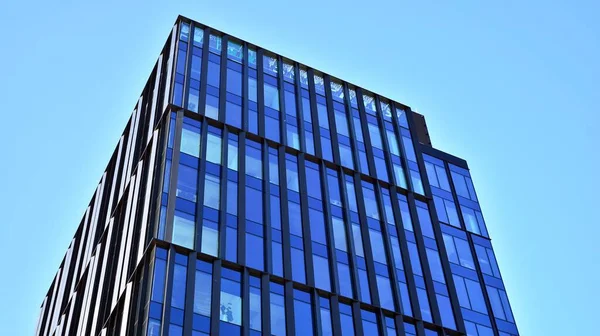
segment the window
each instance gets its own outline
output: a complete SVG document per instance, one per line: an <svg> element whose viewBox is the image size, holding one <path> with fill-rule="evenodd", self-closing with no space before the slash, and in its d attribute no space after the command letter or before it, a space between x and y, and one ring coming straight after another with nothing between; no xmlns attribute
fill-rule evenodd
<svg viewBox="0 0 600 336"><path fill-rule="evenodd" d="M393 130L390 130L386 129L386 133L388 140L389 149L391 153L391 154L395 155L399 157L400 156L400 152L397 139Z"/></svg>
<svg viewBox="0 0 600 336"><path fill-rule="evenodd" d="M453 277L457 294L458 296L460 306L464 308L476 311L480 313L487 314L487 310L484 299L480 284L476 281L459 276L460 275L453 274Z"/></svg>
<svg viewBox="0 0 600 336"><path fill-rule="evenodd" d="M430 270L432 275L433 280L441 283L445 283L444 274L439 256L438 251L426 247L426 252Z"/></svg>
<svg viewBox="0 0 600 336"><path fill-rule="evenodd" d="M177 179L177 185L176 196L180 198L188 200L192 202L196 202L197 186L197 179L198 173L196 169L180 164Z"/></svg>
<svg viewBox="0 0 600 336"><path fill-rule="evenodd" d="M430 238L435 239L435 237L432 224L427 205L426 203L419 201L415 201L416 205L417 213L419 221L423 236L429 237Z"/></svg>
<svg viewBox="0 0 600 336"><path fill-rule="evenodd" d="M318 118L319 126L323 128L328 130L329 128L328 113L326 106L322 104L318 103L317 102L317 106Z"/></svg>
<svg viewBox="0 0 600 336"><path fill-rule="evenodd" d="M341 303L339 304L340 316L340 321L342 332L342 336L355 336L354 327L353 316L351 306Z"/></svg>
<svg viewBox="0 0 600 336"><path fill-rule="evenodd" d="M240 273L227 269L223 269L221 284L220 303L220 320L224 322L231 323L240 326L242 325L242 303L240 279Z"/></svg>
<svg viewBox="0 0 600 336"><path fill-rule="evenodd" d="M204 205L214 209L219 210L220 200L220 180L218 176L207 174L205 176Z"/></svg>
<svg viewBox="0 0 600 336"><path fill-rule="evenodd" d="M304 283L306 282L305 268L304 261L304 251L300 249L296 248L291 248L292 266L292 279L299 282Z"/></svg>
<svg viewBox="0 0 600 336"><path fill-rule="evenodd" d="M450 188L447 175L444 167L434 163L427 161L429 157L424 155L426 169L430 185L450 192ZM432 158L428 160L436 160Z"/></svg>
<svg viewBox="0 0 600 336"><path fill-rule="evenodd" d="M227 68L227 92L229 92L238 96L242 96L242 74L239 72L233 69L229 68Z"/></svg>
<svg viewBox="0 0 600 336"><path fill-rule="evenodd" d="M331 283L329 273L329 268L328 259L319 255L313 254L313 259L315 282L315 287L328 291L331 291Z"/></svg>
<svg viewBox="0 0 600 336"><path fill-rule="evenodd" d="M383 147L381 137L378 126L376 124L368 123L368 127L370 136L371 144L375 148L383 150Z"/></svg>
<svg viewBox="0 0 600 336"><path fill-rule="evenodd" d="M192 249L194 248L195 229L194 216L181 212L176 210L173 222L172 243L180 245Z"/></svg>
<svg viewBox="0 0 600 336"><path fill-rule="evenodd" d="M220 165L221 163L221 142L222 144L221 138L219 134L214 134L209 132L207 136L207 146L206 161L214 163Z"/></svg>
<svg viewBox="0 0 600 336"><path fill-rule="evenodd" d="M222 49L222 40L221 36L211 34L209 38L209 45L210 51L215 53L220 54Z"/></svg>
<svg viewBox="0 0 600 336"><path fill-rule="evenodd" d="M196 127L184 123L182 127L182 135L180 149L181 152L195 157L199 157L200 147L200 129Z"/></svg>
<svg viewBox="0 0 600 336"><path fill-rule="evenodd" d="M264 102L265 106L273 109L279 111L279 93L278 88L274 86L267 83L265 83L264 86Z"/></svg>
<svg viewBox="0 0 600 336"><path fill-rule="evenodd" d="M256 78L250 77L248 77L248 99L253 102L257 102L257 82Z"/></svg>
<svg viewBox="0 0 600 336"><path fill-rule="evenodd" d="M218 256L219 238L219 228L218 223L205 219L203 222L202 231L201 252L214 256Z"/></svg>
<svg viewBox="0 0 600 336"><path fill-rule="evenodd" d="M246 174L257 178L262 180L262 165L260 144L248 140L246 147Z"/></svg>
<svg viewBox="0 0 600 336"><path fill-rule="evenodd" d="M507 296L505 291L491 286L486 286L493 312L495 317L499 319L514 323L514 320Z"/></svg>
<svg viewBox="0 0 600 336"><path fill-rule="evenodd" d="M284 296L283 294L284 290L282 285L271 283L270 286L270 318L271 334L277 336L282 336L286 335L286 326L285 311Z"/></svg>
<svg viewBox="0 0 600 336"><path fill-rule="evenodd" d="M373 256L374 261L381 263L385 265L387 262L385 251L385 248L381 232L373 229L369 229L369 232L372 250Z"/></svg>
<svg viewBox="0 0 600 336"><path fill-rule="evenodd" d="M254 234L246 233L246 265L249 267L260 270L263 270L264 263L263 244L263 238Z"/></svg>
<svg viewBox="0 0 600 336"><path fill-rule="evenodd" d="M452 180L453 180L455 188L457 195L465 198L470 199L476 202L478 201L475 192L473 184L471 178L467 176L468 172L465 172L465 175L458 173L454 171L451 171ZM454 168L457 169L462 169L460 168ZM450 167L455 167L454 165Z"/></svg>
<svg viewBox="0 0 600 336"><path fill-rule="evenodd" d="M432 316L426 290L422 288L417 288L417 296L420 307L422 318L424 320L430 322L432 322Z"/></svg>
<svg viewBox="0 0 600 336"><path fill-rule="evenodd" d="M497 278L501 277L500 273L493 251L489 248L487 248L477 244L474 244L475 248L480 267L483 273Z"/></svg>
<svg viewBox="0 0 600 336"><path fill-rule="evenodd" d="M390 283L390 279L384 276L380 275L376 275L376 279L379 296L380 303L381 307L394 311L395 309L394 300L394 296L392 292Z"/></svg>
<svg viewBox="0 0 600 336"><path fill-rule="evenodd" d="M463 219L466 227L468 231L487 237L487 230L481 212L470 208L469 207L461 206L461 210L463 215Z"/></svg>
<svg viewBox="0 0 600 336"><path fill-rule="evenodd" d="M227 153L227 168L236 171L238 170L238 146L237 135L233 134L230 134L229 137Z"/></svg>
<svg viewBox="0 0 600 336"><path fill-rule="evenodd" d="M436 211L439 221L460 228L461 226L460 222L456 208L455 203L449 200L433 195Z"/></svg>
<svg viewBox="0 0 600 336"><path fill-rule="evenodd" d="M377 318L375 314L375 313L363 310L361 310L361 314L363 330L364 335L375 336L379 335L379 333L377 323Z"/></svg>
<svg viewBox="0 0 600 336"><path fill-rule="evenodd" d="M261 331L261 287L260 278L252 276L249 277L250 282L249 299L249 305L250 309L249 318L249 326L251 330Z"/></svg>
<svg viewBox="0 0 600 336"><path fill-rule="evenodd" d="M346 252L347 250L346 236L345 225L343 219L336 217L332 217L332 221L334 240L334 244L336 249Z"/></svg>
<svg viewBox="0 0 600 336"><path fill-rule="evenodd" d="M298 290L294 290L294 307L295 329L295 335L314 335L313 328L311 308L311 298L309 293L303 292Z"/></svg>
<svg viewBox="0 0 600 336"><path fill-rule="evenodd" d="M335 120L337 133L344 136L349 137L348 123L345 112L337 110L334 109Z"/></svg>
<svg viewBox="0 0 600 336"><path fill-rule="evenodd" d="M458 264L464 267L475 270L474 264L469 246L469 244L466 240L443 233L443 238L444 242L450 263Z"/></svg>
<svg viewBox="0 0 600 336"><path fill-rule="evenodd" d="M194 331L195 330L208 333L210 329L211 302L212 298L212 264L200 260L196 260L196 264L193 306L194 320L198 322L193 324Z"/></svg>
<svg viewBox="0 0 600 336"><path fill-rule="evenodd" d="M220 83L220 64L210 61L208 63L208 70L207 81L208 85L210 85L216 88L218 88Z"/></svg>
<svg viewBox="0 0 600 336"><path fill-rule="evenodd" d="M320 307L321 329L321 334L324 336L333 336L332 326L331 319L331 313L329 301L327 298L320 297Z"/></svg>

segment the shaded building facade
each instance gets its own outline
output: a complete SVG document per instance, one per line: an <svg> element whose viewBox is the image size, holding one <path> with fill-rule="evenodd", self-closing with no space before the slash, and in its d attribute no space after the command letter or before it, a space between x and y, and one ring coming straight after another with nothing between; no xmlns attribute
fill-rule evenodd
<svg viewBox="0 0 600 336"><path fill-rule="evenodd" d="M466 161L432 147L424 117L407 106L191 20L179 17L146 84L40 309L36 335L417 335L514 336L518 333Z"/></svg>

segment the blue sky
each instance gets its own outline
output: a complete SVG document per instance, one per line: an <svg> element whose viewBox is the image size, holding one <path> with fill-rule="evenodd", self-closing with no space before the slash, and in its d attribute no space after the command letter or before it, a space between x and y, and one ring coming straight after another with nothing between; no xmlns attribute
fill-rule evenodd
<svg viewBox="0 0 600 336"><path fill-rule="evenodd" d="M344 1L294 1L293 6L284 1L182 1L163 3L152 1L105 1L93 4L86 1L35 2L22 0L0 2L0 78L2 163L0 167L1 258L0 263L0 335L33 335L39 307L93 192L177 15L182 14L404 103L426 116L434 146L468 160L521 335L597 335L594 322L598 317L600 297L600 222L592 210L600 208L599 137L600 42L599 3L591 1L506 1L422 2L386 1L352 2Z"/></svg>

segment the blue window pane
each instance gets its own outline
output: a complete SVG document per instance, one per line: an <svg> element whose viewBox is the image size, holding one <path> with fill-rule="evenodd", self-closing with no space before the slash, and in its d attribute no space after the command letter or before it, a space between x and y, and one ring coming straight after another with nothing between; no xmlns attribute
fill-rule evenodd
<svg viewBox="0 0 600 336"><path fill-rule="evenodd" d="M195 224L192 216L176 211L174 217L173 222L172 243L180 245L192 249L194 245L195 231Z"/></svg>
<svg viewBox="0 0 600 336"><path fill-rule="evenodd" d="M219 98L215 96L208 94L206 96L205 114L206 116L211 118L217 120L219 115Z"/></svg>
<svg viewBox="0 0 600 336"><path fill-rule="evenodd" d="M343 219L336 217L332 217L332 222L335 248L342 251L347 252L346 234L345 225Z"/></svg>
<svg viewBox="0 0 600 336"><path fill-rule="evenodd" d="M219 240L219 236L218 223L207 220L204 220L202 228L201 252L209 254L213 256L218 256Z"/></svg>
<svg viewBox="0 0 600 336"><path fill-rule="evenodd" d="M301 249L291 248L292 266L292 277L294 281L297 281L302 283L306 283L305 267L304 262L304 253Z"/></svg>
<svg viewBox="0 0 600 336"><path fill-rule="evenodd" d="M432 249L426 248L426 252L430 270L432 275L433 280L441 283L445 283L444 274L438 252Z"/></svg>
<svg viewBox="0 0 600 336"><path fill-rule="evenodd" d="M213 175L207 174L205 176L204 205L212 208L218 210L220 202L220 182L219 177Z"/></svg>
<svg viewBox="0 0 600 336"><path fill-rule="evenodd" d="M241 128L242 122L242 110L241 106L231 102L227 101L226 104L226 123L232 125L236 127Z"/></svg>
<svg viewBox="0 0 600 336"><path fill-rule="evenodd" d="M369 134L370 134L371 145L376 148L384 150L383 149L383 147L381 137L378 126L375 124L368 123Z"/></svg>
<svg viewBox="0 0 600 336"><path fill-rule="evenodd" d="M294 302L294 307L295 329L296 335L314 335L313 328L311 308L310 302L309 303L295 299Z"/></svg>
<svg viewBox="0 0 600 336"><path fill-rule="evenodd" d="M230 261L235 262L237 261L237 232L236 228L226 227L226 245L225 258Z"/></svg>
<svg viewBox="0 0 600 336"><path fill-rule="evenodd" d="M246 262L247 266L260 270L263 270L264 261L263 250L263 238L252 234L246 234Z"/></svg>
<svg viewBox="0 0 600 336"><path fill-rule="evenodd" d="M227 71L227 92L233 93L234 94L238 96L242 96L242 77L241 73L232 69L228 68Z"/></svg>
<svg viewBox="0 0 600 336"><path fill-rule="evenodd" d="M149 319L148 324L148 333L147 331L148 336L160 336L161 332L161 321L153 319Z"/></svg>
<svg viewBox="0 0 600 336"><path fill-rule="evenodd" d="M450 301L448 297L442 295L436 294L436 296L441 317L443 326L452 329L456 329L456 325Z"/></svg>
<svg viewBox="0 0 600 336"><path fill-rule="evenodd" d="M355 250L356 255L360 257L364 257L364 252L362 240L361 230L359 225L354 223L353 222L352 227L353 239Z"/></svg>
<svg viewBox="0 0 600 336"><path fill-rule="evenodd" d="M194 302L193 309L194 313L199 314L205 316L210 316L211 302L212 278L211 274L202 271L196 270L195 288L194 297Z"/></svg>
<svg viewBox="0 0 600 336"><path fill-rule="evenodd" d="M339 144L340 156L341 164L346 167L353 169L354 169L354 163L353 154L351 148L345 145L341 144Z"/></svg>
<svg viewBox="0 0 600 336"><path fill-rule="evenodd" d="M246 174L257 178L262 180L262 165L261 154L262 156L261 150L247 145L246 148Z"/></svg>
<svg viewBox="0 0 600 336"><path fill-rule="evenodd" d="M318 119L319 127L326 129L329 129L328 113L325 105L318 103L317 104Z"/></svg>
<svg viewBox="0 0 600 336"><path fill-rule="evenodd" d="M418 252L416 244L411 242L407 242L408 249L411 262L412 270L415 275L423 276Z"/></svg>
<svg viewBox="0 0 600 336"><path fill-rule="evenodd" d="M313 259L315 279L315 287L328 291L332 290L331 289L331 283L329 274L329 270L328 259L317 255L313 253Z"/></svg>
<svg viewBox="0 0 600 336"><path fill-rule="evenodd" d="M181 198L186 199L192 202L196 202L197 186L197 181L198 173L196 169L182 164L179 164L179 170L177 180L177 185L176 196Z"/></svg>
<svg viewBox="0 0 600 336"><path fill-rule="evenodd" d="M423 320L430 322L432 322L432 317L430 307L426 290L421 288L417 288L417 295L420 307Z"/></svg>
<svg viewBox="0 0 600 336"><path fill-rule="evenodd" d="M260 191L250 187L246 187L246 219L258 223L263 224L263 193Z"/></svg>
<svg viewBox="0 0 600 336"><path fill-rule="evenodd" d="M370 303L371 302L369 286L367 273L366 271L362 269L358 269L358 275L360 288L361 296L361 301L368 303Z"/></svg>
<svg viewBox="0 0 600 336"><path fill-rule="evenodd" d="M343 135L347 137L351 136L349 135L348 124L345 112L336 110L334 110L335 116L336 127L337 133Z"/></svg>
<svg viewBox="0 0 600 336"><path fill-rule="evenodd" d="M351 277L350 272L349 265L341 263L337 263L338 274L339 278L339 283L340 291L341 295L351 298L353 298L353 294Z"/></svg>
<svg viewBox="0 0 600 336"><path fill-rule="evenodd" d="M394 311L395 307L393 297L394 297L392 292L389 278L380 275L376 275L377 286L378 290L380 303L381 307Z"/></svg>
<svg viewBox="0 0 600 336"><path fill-rule="evenodd" d="M353 319L352 315L342 313L341 312L340 317L342 336L353 336L355 335L354 328ZM351 313L350 307L348 305L347 307L349 312ZM343 307L345 305L339 304Z"/></svg>
<svg viewBox="0 0 600 336"><path fill-rule="evenodd" d="M302 237L302 226L301 213L300 204L293 202L288 202L289 223L290 229L290 233L294 235Z"/></svg>
<svg viewBox="0 0 600 336"><path fill-rule="evenodd" d="M478 282L464 278L466 288L469 298L471 306L471 309L481 313L487 314L487 310L484 299L480 284Z"/></svg>
<svg viewBox="0 0 600 336"><path fill-rule="evenodd" d="M183 124L182 131L182 135L180 147L181 152L195 157L199 157L200 145L200 137L199 130L190 126Z"/></svg>
<svg viewBox="0 0 600 336"><path fill-rule="evenodd" d="M284 304L284 296L271 292L270 295L270 317L271 335L282 336L286 335L285 305Z"/></svg>
<svg viewBox="0 0 600 336"><path fill-rule="evenodd" d="M220 320L224 322L231 323L240 326L242 325L242 301L240 283L226 278L222 278L221 281L220 304Z"/></svg>
<svg viewBox="0 0 600 336"><path fill-rule="evenodd" d="M333 334L331 320L331 314L330 310L322 307L320 308L321 328L321 334L324 336L332 336Z"/></svg>
<svg viewBox="0 0 600 336"><path fill-rule="evenodd" d="M261 309L261 289L253 286L251 286L249 296L249 305L250 309L249 318L250 322L249 325L250 329L260 331L261 329L261 318L262 314ZM255 279L258 280L258 278Z"/></svg>
<svg viewBox="0 0 600 336"><path fill-rule="evenodd" d="M248 99L253 102L257 102L257 82L255 78L249 77L248 78Z"/></svg>
<svg viewBox="0 0 600 336"><path fill-rule="evenodd" d="M227 204L226 209L227 213L236 216L238 211L237 209L238 187L236 182L232 181L227 181Z"/></svg>
<svg viewBox="0 0 600 336"><path fill-rule="evenodd" d="M222 141L220 135L215 134L211 133L208 133L207 138L206 161L220 165L221 163L221 159Z"/></svg>
<svg viewBox="0 0 600 336"><path fill-rule="evenodd" d="M371 335L375 336L379 335L379 333L377 325L375 322L373 322L363 319L362 322L363 329L364 335Z"/></svg>
<svg viewBox="0 0 600 336"><path fill-rule="evenodd" d="M273 109L278 111L279 109L279 92L278 88L267 83L265 83L264 86L264 103L266 107L269 107Z"/></svg>
<svg viewBox="0 0 600 336"><path fill-rule="evenodd" d="M273 274L280 276L283 276L283 263L282 248L282 244L277 242L272 242L272 256Z"/></svg>
<svg viewBox="0 0 600 336"><path fill-rule="evenodd" d="M185 265L176 264L174 267L173 282L172 294L171 299L171 306L180 309L184 309L185 305L186 278L187 272L187 266Z"/></svg>
<svg viewBox="0 0 600 336"><path fill-rule="evenodd" d="M296 96L293 92L285 91L284 92L285 112L288 115L295 117L297 116L296 101Z"/></svg>
<svg viewBox="0 0 600 336"><path fill-rule="evenodd" d="M209 61L208 64L208 70L207 83L212 86L218 88L220 83L220 64L219 64Z"/></svg>
<svg viewBox="0 0 600 336"><path fill-rule="evenodd" d="M311 237L312 241L320 243L325 245L327 244L326 240L325 225L323 215L321 211L309 208L309 218L311 233Z"/></svg>
<svg viewBox="0 0 600 336"><path fill-rule="evenodd" d="M387 260L385 252L385 248L381 232L369 228L369 232L374 261L384 264L387 264Z"/></svg>
<svg viewBox="0 0 600 336"><path fill-rule="evenodd" d="M165 286L166 262L166 260L156 258L155 261L154 270L154 274L152 288L152 294L151 299L152 301L161 302L163 301L163 298Z"/></svg>

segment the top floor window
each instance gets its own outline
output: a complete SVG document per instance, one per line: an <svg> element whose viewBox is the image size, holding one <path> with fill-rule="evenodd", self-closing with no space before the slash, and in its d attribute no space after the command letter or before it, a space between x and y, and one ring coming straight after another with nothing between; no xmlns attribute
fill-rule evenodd
<svg viewBox="0 0 600 336"><path fill-rule="evenodd" d="M243 45L234 41L229 41L227 47L227 53L228 59L235 61L235 62L242 63L243 59Z"/></svg>
<svg viewBox="0 0 600 336"><path fill-rule="evenodd" d="M336 80L332 80L330 84L331 89L332 93L332 97L333 99L338 101L343 102L344 98L344 92L342 83Z"/></svg>
<svg viewBox="0 0 600 336"><path fill-rule="evenodd" d="M222 40L221 36L211 34L209 38L209 50L214 53L219 54L221 54L222 48Z"/></svg>
<svg viewBox="0 0 600 336"><path fill-rule="evenodd" d="M366 113L370 114L375 115L376 111L376 106L374 97L372 95L364 94L363 95L363 101Z"/></svg>
<svg viewBox="0 0 600 336"><path fill-rule="evenodd" d="M325 95L325 91L324 82L323 76L319 74L315 74L314 76L315 88L315 92L318 94Z"/></svg>
<svg viewBox="0 0 600 336"><path fill-rule="evenodd" d="M255 49L251 47L249 47L248 50L248 63L250 68L256 69L257 65L257 54Z"/></svg>
<svg viewBox="0 0 600 336"><path fill-rule="evenodd" d="M295 71L293 63L285 61L283 63L283 76L284 80L289 82L294 83L295 79Z"/></svg>
<svg viewBox="0 0 600 336"><path fill-rule="evenodd" d="M263 58L263 69L265 73L269 73L275 75L275 77L278 73L278 65L277 58L274 56L268 55L264 55Z"/></svg>
<svg viewBox="0 0 600 336"><path fill-rule="evenodd" d="M183 41L187 42L189 38L189 33L190 27L188 23L183 23L181 27L180 36L180 40Z"/></svg>
<svg viewBox="0 0 600 336"><path fill-rule="evenodd" d="M478 203L478 201L471 178L467 170L451 165L451 175L453 180L457 195L474 201ZM456 172L461 171L462 173Z"/></svg>
<svg viewBox="0 0 600 336"><path fill-rule="evenodd" d="M381 112L384 119L384 120L391 121L391 115L392 117L391 108L389 102L383 101L381 101L380 104Z"/></svg>
<svg viewBox="0 0 600 336"><path fill-rule="evenodd" d="M404 109L398 108L396 108L396 113L399 125L404 128L409 129L409 126L407 118L407 113Z"/></svg>

